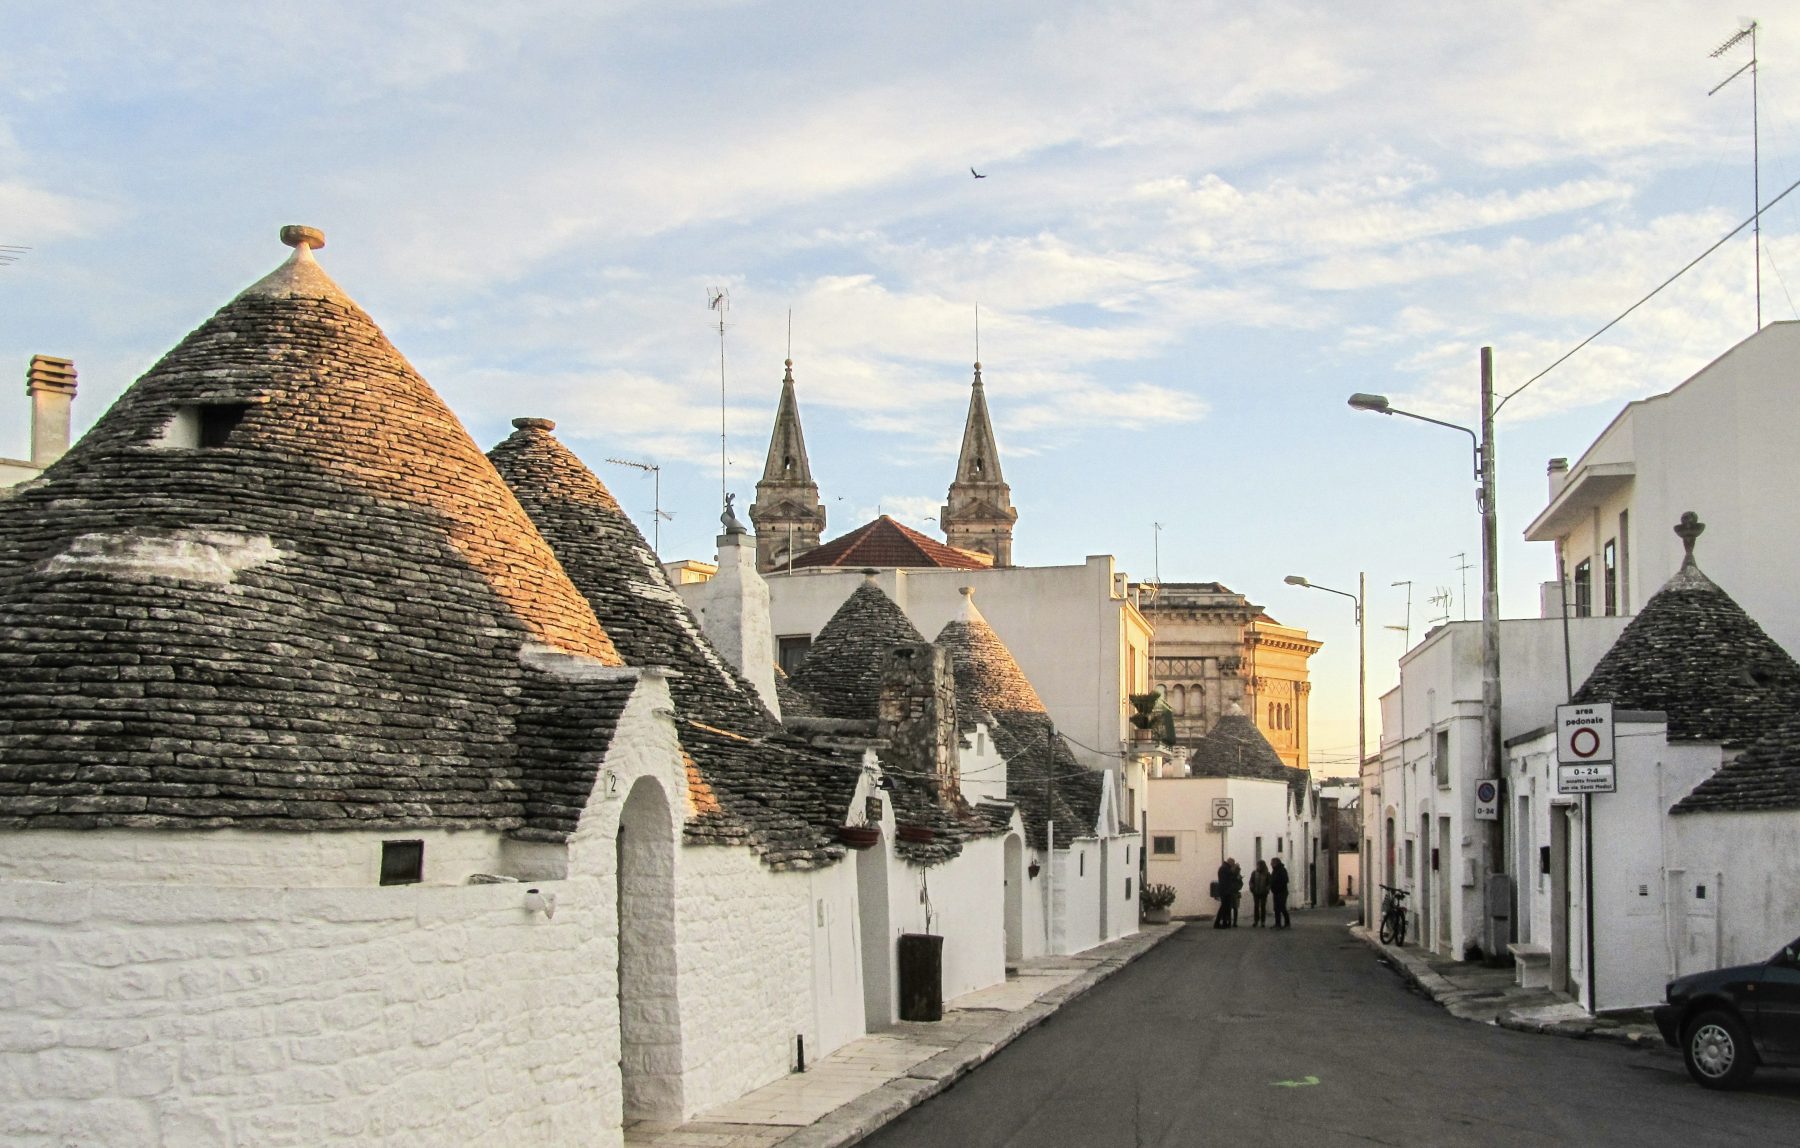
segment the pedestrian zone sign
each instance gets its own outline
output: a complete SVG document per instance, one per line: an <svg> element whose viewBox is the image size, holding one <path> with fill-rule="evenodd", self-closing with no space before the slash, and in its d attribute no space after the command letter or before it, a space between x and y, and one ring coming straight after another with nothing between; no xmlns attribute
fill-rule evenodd
<svg viewBox="0 0 1800 1148"><path fill-rule="evenodd" d="M1614 758L1614 718L1612 702L1580 705L1571 704L1556 707L1556 721L1559 764L1588 765L1612 762Z"/></svg>
<svg viewBox="0 0 1800 1148"><path fill-rule="evenodd" d="M1211 822L1214 827L1230 827L1233 823L1234 798L1214 798L1211 802Z"/></svg>

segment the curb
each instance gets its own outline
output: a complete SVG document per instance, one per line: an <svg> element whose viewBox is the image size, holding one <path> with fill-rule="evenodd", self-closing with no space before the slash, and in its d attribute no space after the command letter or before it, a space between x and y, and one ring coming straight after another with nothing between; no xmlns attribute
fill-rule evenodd
<svg viewBox="0 0 1800 1148"><path fill-rule="evenodd" d="M943 1092L1027 1032L1049 1019L1063 1006L1076 999L1185 928L1187 922L1175 922L1141 944L1104 959L1069 982L1051 989L1031 1004L1010 1013L976 1035L910 1068L907 1074L886 1083L777 1142L783 1148L841 1148L859 1142L906 1112Z"/></svg>
<svg viewBox="0 0 1800 1148"><path fill-rule="evenodd" d="M1664 1046L1660 1034L1653 1029L1645 1031L1643 1026L1621 1025L1591 1017L1577 1020L1544 1021L1520 1016L1513 1011L1503 1009L1492 1021L1495 1026L1512 1031L1584 1040L1598 1040L1636 1048L1654 1049ZM1417 987L1435 1003L1449 1011L1446 998L1459 990L1449 981L1415 956L1381 943L1376 935L1360 925L1349 926L1350 933L1383 958L1404 980Z"/></svg>

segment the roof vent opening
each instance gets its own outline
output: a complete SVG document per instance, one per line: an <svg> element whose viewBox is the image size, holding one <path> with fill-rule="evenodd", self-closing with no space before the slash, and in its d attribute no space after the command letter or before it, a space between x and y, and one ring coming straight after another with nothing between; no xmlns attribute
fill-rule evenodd
<svg viewBox="0 0 1800 1148"><path fill-rule="evenodd" d="M251 404L243 402L210 402L180 406L164 426L160 436L152 445L166 449L209 449L227 445Z"/></svg>

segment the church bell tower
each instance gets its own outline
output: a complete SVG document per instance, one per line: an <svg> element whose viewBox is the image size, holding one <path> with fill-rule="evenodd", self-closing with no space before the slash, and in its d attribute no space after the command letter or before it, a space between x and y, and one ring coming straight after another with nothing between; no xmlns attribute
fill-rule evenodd
<svg viewBox="0 0 1800 1148"><path fill-rule="evenodd" d="M947 502L941 509L940 520L949 546L990 555L996 567L1011 566L1012 531L1018 514L1010 502L1010 488L1002 477L996 443L986 403L980 363L976 361L969 408L955 478L949 487Z"/></svg>
<svg viewBox="0 0 1800 1148"><path fill-rule="evenodd" d="M756 486L756 497L748 512L755 530L757 571L764 573L780 570L799 555L818 547L827 517L810 470L798 409L792 360L788 358L763 476Z"/></svg>

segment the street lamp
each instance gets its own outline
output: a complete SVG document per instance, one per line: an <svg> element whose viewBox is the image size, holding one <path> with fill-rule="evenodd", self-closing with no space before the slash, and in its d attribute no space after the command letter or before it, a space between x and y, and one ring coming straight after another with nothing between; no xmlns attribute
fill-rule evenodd
<svg viewBox="0 0 1800 1148"><path fill-rule="evenodd" d="M1469 428L1392 407L1386 396L1356 393L1347 400L1353 409L1391 415L1395 414L1466 433L1474 444L1475 473L1478 480L1477 504L1482 524L1483 590L1481 632L1482 662L1482 710L1485 777L1496 779L1502 777L1501 696L1499 665L1499 610L1497 576L1497 524L1495 500L1494 409L1492 348L1484 347L1480 350L1481 424L1479 436ZM1506 872L1501 819L1496 819L1490 843L1490 870L1497 875ZM1490 938L1492 950L1506 938Z"/></svg>
<svg viewBox="0 0 1800 1148"><path fill-rule="evenodd" d="M1366 573L1359 572L1357 593L1353 594L1314 583L1300 575L1289 575L1283 581L1289 585L1318 590L1351 599L1355 607L1355 621L1358 632L1358 775L1360 779L1366 754L1366 649L1364 615L1364 598L1366 591ZM1337 895L1336 876L1336 860L1335 854L1328 863L1333 883L1326 904L1334 904ZM1363 903L1367 903L1366 892Z"/></svg>

